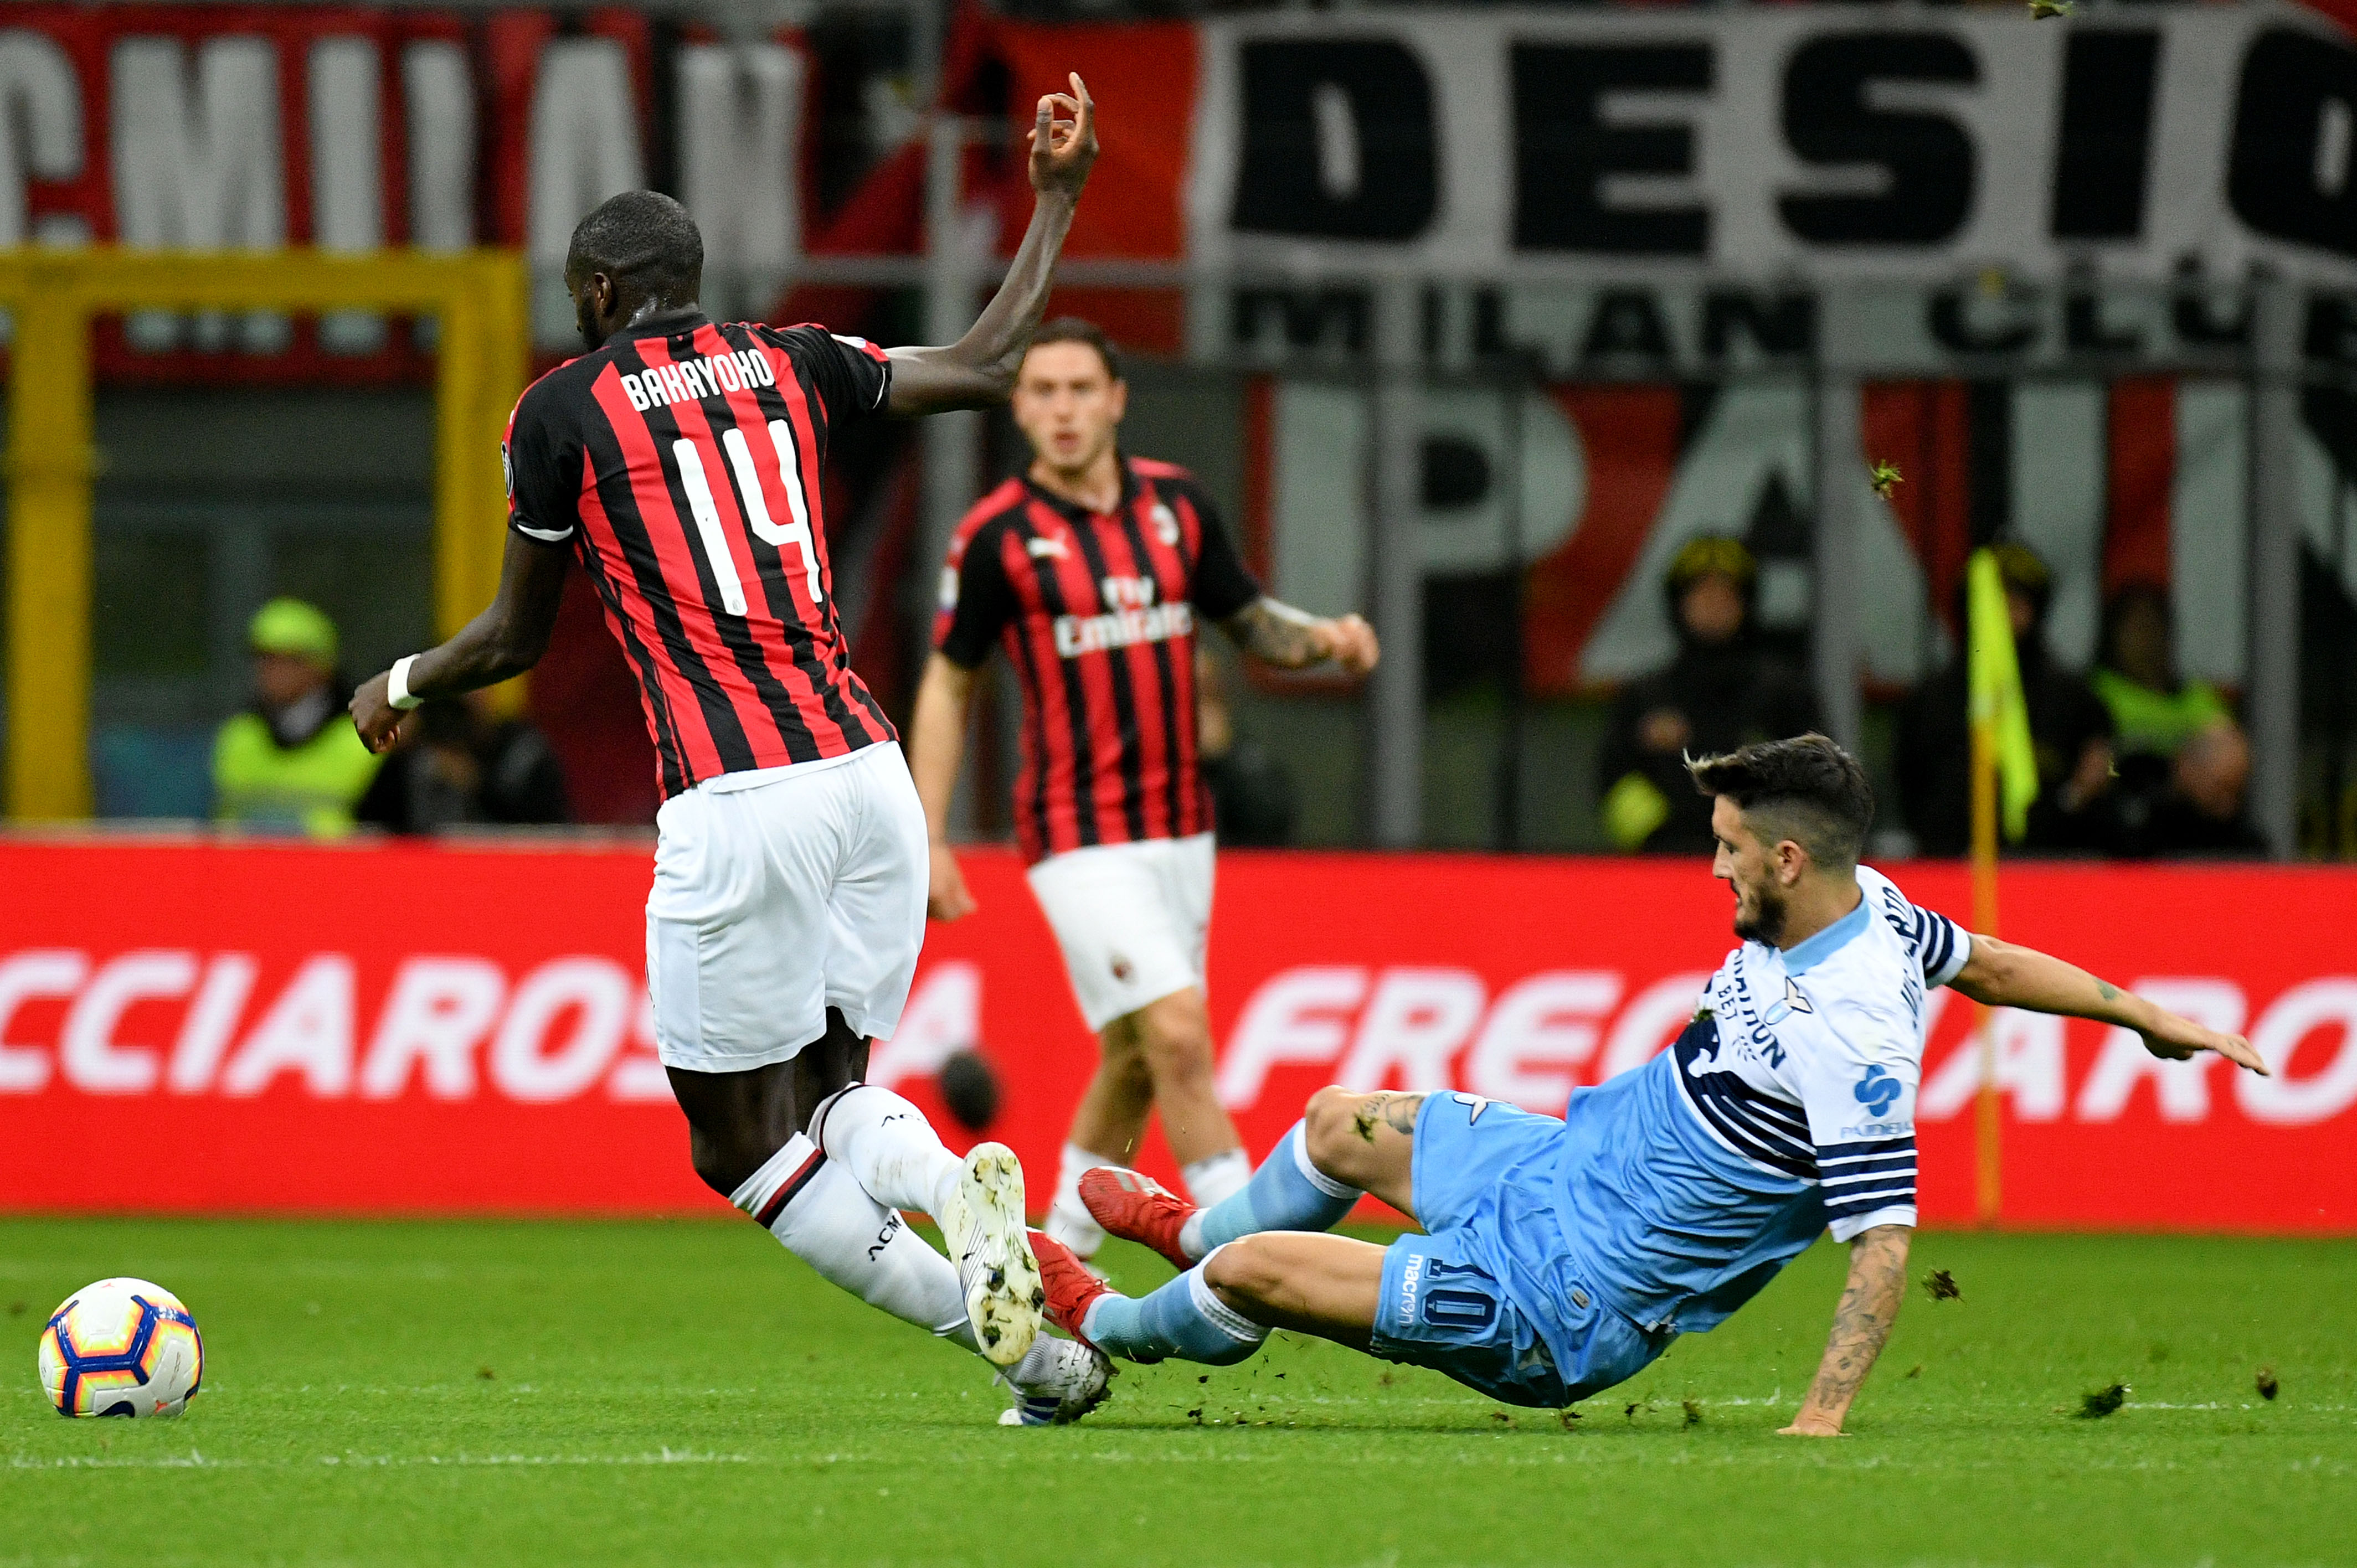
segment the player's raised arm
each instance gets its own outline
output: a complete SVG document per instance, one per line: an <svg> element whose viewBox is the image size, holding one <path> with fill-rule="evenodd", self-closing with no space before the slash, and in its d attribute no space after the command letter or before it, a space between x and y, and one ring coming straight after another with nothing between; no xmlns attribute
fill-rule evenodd
<svg viewBox="0 0 2357 1568"><path fill-rule="evenodd" d="M1890 1224L1870 1228L1853 1240L1848 1277L1822 1363L1796 1419L1781 1435L1840 1436L1846 1412L1888 1340L1903 1295L1912 1227Z"/></svg>
<svg viewBox="0 0 2357 1568"><path fill-rule="evenodd" d="M1060 252L1098 149L1092 102L1076 72L1069 77L1073 92L1041 96L1030 138L1028 174L1038 197L1031 220L1001 286L973 326L955 344L941 347L903 347L889 350L894 369L888 409L897 414L916 415L952 409L994 406L1008 401L1029 337L1043 315Z"/></svg>
<svg viewBox="0 0 2357 1568"><path fill-rule="evenodd" d="M2038 950L1976 933L1972 936L1969 960L1950 983L1953 988L1984 1004L2072 1016L2126 1027L2137 1033L2151 1054L2168 1059L2184 1059L2208 1050L2266 1077L2269 1069L2244 1036L2214 1031L2164 1009L2132 992L2113 985L2075 966Z"/></svg>

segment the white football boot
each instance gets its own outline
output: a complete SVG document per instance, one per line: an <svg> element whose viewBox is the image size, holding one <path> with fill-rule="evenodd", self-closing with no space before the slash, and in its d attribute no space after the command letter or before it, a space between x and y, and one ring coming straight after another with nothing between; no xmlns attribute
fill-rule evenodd
<svg viewBox="0 0 2357 1568"><path fill-rule="evenodd" d="M1038 1267L1027 1239L1023 1176L1017 1156L1004 1144L987 1141L972 1148L937 1219L965 1293L969 1318L982 1354L1001 1369L1019 1363L1039 1333L1045 1299Z"/></svg>
<svg viewBox="0 0 2357 1568"><path fill-rule="evenodd" d="M1041 1426L1072 1423L1092 1412L1108 1398L1114 1369L1111 1361L1094 1348L1074 1340L1043 1337L1035 1341L1034 1349L1047 1348L1055 1359L1044 1376L1019 1380L1004 1371L995 1380L1014 1393L1016 1402L997 1418L1001 1425Z"/></svg>

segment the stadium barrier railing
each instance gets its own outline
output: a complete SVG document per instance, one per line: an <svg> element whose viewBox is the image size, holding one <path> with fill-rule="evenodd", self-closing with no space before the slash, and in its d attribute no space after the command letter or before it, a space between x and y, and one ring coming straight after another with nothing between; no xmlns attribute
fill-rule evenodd
<svg viewBox="0 0 2357 1568"><path fill-rule="evenodd" d="M16 822L86 818L93 806L89 746L93 484L97 476L91 329L97 317L132 310L382 311L433 317L440 325L436 360L435 621L447 636L489 601L498 578L505 489L498 455L507 413L524 384L526 270L515 253L486 249L444 255L407 250L348 256L305 249L212 254L97 248L0 250L0 306L13 319L8 398L8 636L5 785L8 815Z"/></svg>

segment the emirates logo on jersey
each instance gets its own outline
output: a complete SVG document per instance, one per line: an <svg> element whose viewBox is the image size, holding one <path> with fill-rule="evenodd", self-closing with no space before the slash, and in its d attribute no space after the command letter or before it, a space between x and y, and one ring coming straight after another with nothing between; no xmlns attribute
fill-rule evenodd
<svg viewBox="0 0 2357 1568"><path fill-rule="evenodd" d="M1157 603L1157 583L1147 576L1106 576L1099 585L1103 602L1111 607L1107 613L1090 616L1061 615L1053 623L1058 655L1069 659L1108 650L1186 637L1192 634L1191 607L1184 602Z"/></svg>

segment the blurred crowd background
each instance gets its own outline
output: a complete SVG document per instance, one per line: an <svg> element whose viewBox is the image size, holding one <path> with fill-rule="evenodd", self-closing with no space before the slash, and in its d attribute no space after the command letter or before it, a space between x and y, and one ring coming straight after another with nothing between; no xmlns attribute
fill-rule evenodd
<svg viewBox="0 0 2357 1568"><path fill-rule="evenodd" d="M705 4L628 9L426 8L22 8L0 27L0 243L328 244L329 91L353 38L388 159L373 243L517 245L535 265L534 368L567 351L547 239L608 190L637 182L680 193L706 222L715 307L902 342L937 339L969 318L1023 200L1007 132L1050 59L1095 72L1108 146L1059 310L1101 320L1132 363L1127 448L1195 469L1273 590L1311 610L1367 612L1402 667L1367 689L1245 669L1222 644L1201 690L1223 838L1243 844L1706 853L1707 809L1682 780L1680 756L1818 726L1861 747L1882 800L1876 856L1959 854L1968 833L1962 562L1996 546L2018 645L2042 790L2019 854L2357 858L2357 298L2330 275L2057 273L1942 255L1913 282L1792 263L1716 288L1722 268L1481 269L1403 247L1330 252L1382 230L1401 105L1375 62L1292 63L1251 40L1354 39L1411 12L1072 1ZM342 711L351 683L435 639L432 327L254 318L110 322L100 344L90 749L97 816L332 834L645 827L659 801L633 692L577 576L552 655L521 695L429 705L392 757L361 752ZM1028 453L1003 415L847 432L823 501L838 602L868 683L905 720L950 525ZM216 196L140 216L128 145L148 45L179 103L178 180ZM275 220L231 168L240 40L260 37L285 91L264 162L288 172ZM985 693L961 832L1004 837L1015 706L1005 686ZM1336 228L1288 234L1244 187L1293 146ZM1546 153L1674 174L1693 160L1599 114L1600 136ZM1852 6L1841 16L1900 31L1964 15L2028 27L2018 8ZM71 68L82 163L43 136L52 56ZM1238 101L1247 154L1208 208L1203 162L1232 151L1206 125ZM2178 7L2083 5L2072 25L2143 26ZM2288 367L2266 361L2268 310L2292 322ZM441 164L422 151L456 105L468 118ZM1211 222L1301 250L1210 244ZM1573 26L1624 13L1594 5L1544 9ZM2349 185L2346 83L2338 165L2316 177ZM1901 471L1889 497L1867 488L1868 459ZM1701 91L1666 55L1653 87ZM1436 68L1444 125L1458 79Z"/></svg>

